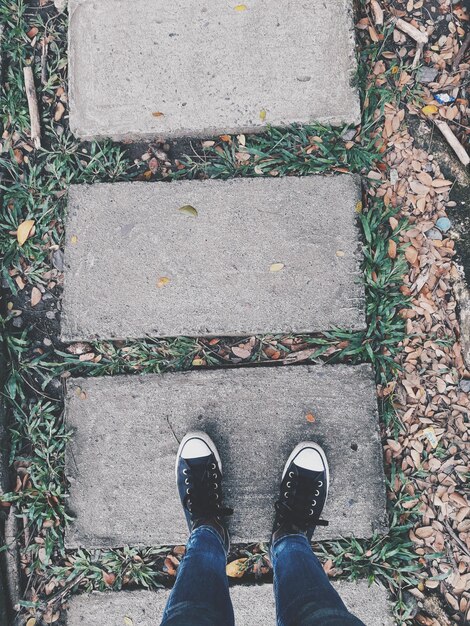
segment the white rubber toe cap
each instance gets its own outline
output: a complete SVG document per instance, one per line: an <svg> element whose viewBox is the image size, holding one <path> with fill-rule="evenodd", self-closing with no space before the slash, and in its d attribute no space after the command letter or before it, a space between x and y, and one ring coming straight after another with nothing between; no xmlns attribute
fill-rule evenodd
<svg viewBox="0 0 470 626"><path fill-rule="evenodd" d="M213 454L206 442L201 439L197 438L191 438L186 442L181 450L181 457L185 459L191 459L205 457Z"/></svg>

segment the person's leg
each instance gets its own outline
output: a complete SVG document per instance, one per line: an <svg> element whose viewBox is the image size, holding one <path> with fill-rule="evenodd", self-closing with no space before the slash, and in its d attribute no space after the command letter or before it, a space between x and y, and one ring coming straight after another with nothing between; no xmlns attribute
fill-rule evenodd
<svg viewBox="0 0 470 626"><path fill-rule="evenodd" d="M271 554L274 572L274 586L278 626L365 626L362 622L348 611L338 594L333 588L320 563L311 549L310 541L316 526L328 524L320 518L327 497L329 481L329 469L324 451L318 445L311 442L304 442L296 447L288 459L283 472L279 499L276 503L276 514L271 543Z"/></svg>
<svg viewBox="0 0 470 626"><path fill-rule="evenodd" d="M226 559L229 546L229 538L228 533L222 521L222 516L231 514L231 509L223 508L221 484L222 470L220 458L214 444L205 433L190 433L183 438L177 455L176 470L178 489L191 535L187 545L186 553L178 570L176 582L166 605L161 626L233 626L234 618L226 573Z"/></svg>

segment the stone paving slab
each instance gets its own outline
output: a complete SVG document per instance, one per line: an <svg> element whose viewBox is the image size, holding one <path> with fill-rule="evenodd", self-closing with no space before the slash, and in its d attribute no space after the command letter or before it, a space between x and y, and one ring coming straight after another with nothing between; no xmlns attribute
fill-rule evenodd
<svg viewBox="0 0 470 626"><path fill-rule="evenodd" d="M186 543L188 533L175 487L174 464L178 443L188 430L205 430L216 442L223 462L225 502L236 510L230 520L232 542L264 541L269 538L282 468L293 447L302 440L313 439L325 447L332 473L330 496L324 514L330 525L317 530L316 539L336 538L342 536L370 537L376 528L382 529L385 516L385 488L373 374L369 365L303 366L246 368L151 375L76 379L69 381L66 405L66 419L74 434L67 450L67 475L70 481L69 509L74 518L66 532L66 547L117 547L125 545L144 546ZM313 424L305 418L309 414L316 416Z"/></svg>
<svg viewBox="0 0 470 626"><path fill-rule="evenodd" d="M129 591L97 593L75 596L70 599L66 626L123 626L125 617L131 618L134 626L157 626L160 622L170 590L159 590L157 591ZM348 609L364 622L365 626L393 626L391 610L387 592L383 587L376 585L369 587L365 580L355 583L340 581L333 583ZM231 587L231 595L235 616L236 626L274 626L276 622L273 591L271 583L261 585L239 585Z"/></svg>
<svg viewBox="0 0 470 626"><path fill-rule="evenodd" d="M205 136L229 132L261 131L267 125L284 126L294 123L358 124L360 120L359 97L352 84L355 68L352 4L350 0L299 2L295 0L251 0L245 4L226 0L216 2L177 0L69 0L70 121L72 132L84 139L111 137L115 139L163 136Z"/></svg>
<svg viewBox="0 0 470 626"><path fill-rule="evenodd" d="M61 325L62 339L68 341L101 338L141 338L145 336L203 336L326 331L334 326L356 330L365 328L364 295L360 266L362 258L355 206L360 197L360 184L358 176L324 176L195 181L164 183L123 183L71 186L69 193L69 211L66 229L65 284ZM198 211L197 217L178 210L188 204ZM272 271L273 264L283 264L281 271Z"/></svg>

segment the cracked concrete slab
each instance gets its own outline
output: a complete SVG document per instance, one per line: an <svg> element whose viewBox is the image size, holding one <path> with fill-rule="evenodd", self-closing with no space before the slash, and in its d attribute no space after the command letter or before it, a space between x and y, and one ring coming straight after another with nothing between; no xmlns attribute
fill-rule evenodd
<svg viewBox="0 0 470 626"><path fill-rule="evenodd" d="M155 591L140 591L100 592L75 596L70 599L67 615L67 626L122 626L126 617L130 619L134 626L155 626L160 623L165 605L170 591L165 589ZM368 626L393 626L390 603L387 592L382 586L376 585L369 587L366 581L354 582L337 581L332 584L337 590L348 609ZM274 626L276 622L274 597L271 583L260 585L235 585L230 590L237 626Z"/></svg>
<svg viewBox="0 0 470 626"><path fill-rule="evenodd" d="M362 254L355 207L360 197L360 181L357 176L323 176L146 183L120 183L71 186L69 193L69 209L66 227L65 280L61 324L63 341L141 338L145 336L227 336L272 333L310 333L339 327L354 330L365 329L364 292L361 268ZM180 211L181 207L190 205L198 211L196 216Z"/></svg>
<svg viewBox="0 0 470 626"><path fill-rule="evenodd" d="M265 541L269 539L282 468L292 448L300 441L313 439L324 446L331 468L331 491L324 515L331 524L326 528L318 528L315 537L321 539L345 536L370 537L376 529L383 530L385 515L385 486L373 372L369 365L306 366L302 365L187 372L158 375L108 377L69 380L66 404L66 422L74 433L67 449L67 475L70 482L69 509L74 518L66 532L67 548L94 548L130 545L148 546L185 543L188 533L175 485L174 465L178 442L188 430L204 430L213 438L220 450L224 469L224 491L227 503L236 509L229 523L233 542ZM306 419L310 413L316 418L313 423Z"/></svg>
<svg viewBox="0 0 470 626"><path fill-rule="evenodd" d="M223 133L261 131L267 126L285 126L295 123L356 124L360 122L359 96L353 82L356 65L354 46L352 4L351 0L336 0L301 3L291 0L253 0L245 4L223 0L215 2L176 0L169 2L165 0L69 0L70 123L72 131L82 139L110 137L116 139L214 135Z"/></svg>

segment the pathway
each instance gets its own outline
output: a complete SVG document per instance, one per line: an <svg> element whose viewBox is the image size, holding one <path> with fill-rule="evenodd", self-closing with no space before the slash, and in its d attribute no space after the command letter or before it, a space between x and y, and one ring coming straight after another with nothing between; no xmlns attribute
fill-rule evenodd
<svg viewBox="0 0 470 626"><path fill-rule="evenodd" d="M69 198L62 336L67 341L140 338L146 336L238 336L269 333L309 333L340 328L354 330L365 328L364 291L360 281L360 242L354 210L361 195L357 179L348 175L332 177L105 184L71 187ZM72 521L65 537L68 548L90 548L184 543L186 534L173 482L173 463L178 441L189 428L206 428L220 448L226 472L227 501L236 509L230 528L235 542L267 540L281 463L294 443L313 437L326 448L332 467L331 497L325 514L331 525L317 537L370 537L375 530L385 531L385 488L373 374L369 365L260 368L69 380L65 415L75 432L67 457ZM253 0L246 4L151 0L70 0L71 127L79 137L144 138L157 136L209 136L216 133L261 131L267 123L276 126L312 122L354 124L359 122L359 99L351 81L355 68L350 0L319 1ZM136 626L157 624L167 592L98 593L71 599L68 624L123 626L125 616ZM392 623L385 591L359 583L338 583L347 603L370 626ZM234 599L240 626L275 623L271 586L235 588Z"/></svg>

